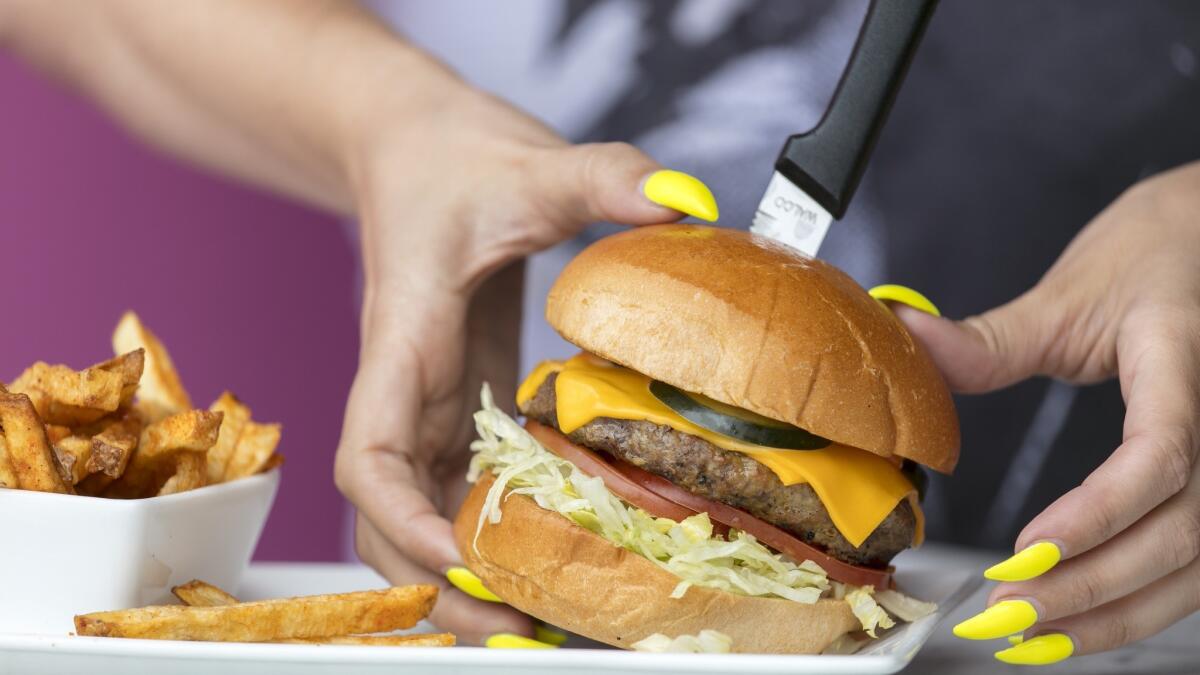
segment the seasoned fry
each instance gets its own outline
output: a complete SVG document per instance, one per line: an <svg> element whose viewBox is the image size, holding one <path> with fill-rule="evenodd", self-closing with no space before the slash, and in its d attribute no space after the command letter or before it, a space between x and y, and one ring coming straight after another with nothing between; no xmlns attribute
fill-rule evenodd
<svg viewBox="0 0 1200 675"><path fill-rule="evenodd" d="M200 580L193 580L186 583L172 588L172 592L180 601L189 606L208 607L237 604L240 602L236 597L217 587Z"/></svg>
<svg viewBox="0 0 1200 675"><path fill-rule="evenodd" d="M0 488L8 488L15 489L19 487L15 470L9 458L7 446L5 439L0 429Z"/></svg>
<svg viewBox="0 0 1200 675"><path fill-rule="evenodd" d="M281 435L281 428L279 424L261 424L251 421L244 426L224 474L225 480L234 480L259 473L268 461L280 441Z"/></svg>
<svg viewBox="0 0 1200 675"><path fill-rule="evenodd" d="M8 457L20 489L69 494L75 492L62 479L46 435L44 426L28 396L14 393L0 393L0 425L4 430Z"/></svg>
<svg viewBox="0 0 1200 675"><path fill-rule="evenodd" d="M126 469L129 459L137 446L142 427L141 421L135 415L127 415L126 417L109 423L92 438L93 452L87 468L89 473L102 473L111 478L116 478L123 474Z"/></svg>
<svg viewBox="0 0 1200 675"><path fill-rule="evenodd" d="M207 476L210 484L220 483L225 480L226 470L243 430L251 417L251 411L230 392L226 391L210 406L209 411L224 413L224 418L216 444L209 450L207 458Z"/></svg>
<svg viewBox="0 0 1200 675"><path fill-rule="evenodd" d="M205 453L191 452L182 452L177 455L175 461L175 471L159 490L157 494L161 496L183 492L199 488L207 485Z"/></svg>
<svg viewBox="0 0 1200 675"><path fill-rule="evenodd" d="M266 473L283 465L286 457L281 453L275 452L269 457L267 461L260 470L259 473Z"/></svg>
<svg viewBox="0 0 1200 675"><path fill-rule="evenodd" d="M70 405L105 411L115 411L119 405L124 382L121 374L93 367L78 372L64 365L50 365L43 362L35 362L12 385L12 393L24 393L32 389L38 389L57 402Z"/></svg>
<svg viewBox="0 0 1200 675"><path fill-rule="evenodd" d="M436 600L438 588L431 585L415 585L381 590L250 602L233 605L211 607L162 606L79 615L74 618L77 634L89 636L214 641L259 642L274 640L325 638L360 633L387 632L411 627L428 615Z"/></svg>
<svg viewBox="0 0 1200 675"><path fill-rule="evenodd" d="M420 647L443 647L454 646L456 642L456 636L450 633L431 634L385 635L353 635L312 639L287 639L270 641L274 643L363 646Z"/></svg>
<svg viewBox="0 0 1200 675"><path fill-rule="evenodd" d="M157 337L143 325L135 312L129 311L123 315L112 337L114 353L125 353L144 348L144 367L139 394L139 403L152 422L164 417L187 410L192 407L190 398L183 386L169 354Z"/></svg>
<svg viewBox="0 0 1200 675"><path fill-rule="evenodd" d="M78 436L69 436L53 443L52 447L58 464L60 475L68 485L75 485L82 481L89 473L87 468L92 458L94 445L92 439Z"/></svg>
<svg viewBox="0 0 1200 675"><path fill-rule="evenodd" d="M337 645L431 647L452 646L456 643L455 635L448 633L434 634L392 635L348 635L344 636L303 639L299 638L275 640L270 642L292 644L324 644ZM195 580L172 588L173 594L188 606L199 607L210 607L234 605L240 602L236 597L217 587L199 580Z"/></svg>
<svg viewBox="0 0 1200 675"><path fill-rule="evenodd" d="M143 373L145 357L144 349L140 348L117 356L112 359L96 365L93 368L117 374L122 378L123 385L120 400L120 409L129 407L137 390Z"/></svg>
<svg viewBox="0 0 1200 675"><path fill-rule="evenodd" d="M62 425L46 424L45 431L49 442L53 445L74 434L71 428Z"/></svg>
<svg viewBox="0 0 1200 675"><path fill-rule="evenodd" d="M191 410L170 416L149 425L143 430L137 450L129 461L125 471L105 492L105 496L129 498L147 497L156 494L167 480L177 472L179 455L186 453L204 453L215 443L223 414L197 410Z"/></svg>

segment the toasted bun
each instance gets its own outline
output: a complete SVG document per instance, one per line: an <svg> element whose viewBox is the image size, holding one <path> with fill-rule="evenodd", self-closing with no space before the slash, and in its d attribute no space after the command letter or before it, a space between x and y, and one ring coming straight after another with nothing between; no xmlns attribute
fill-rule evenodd
<svg viewBox="0 0 1200 675"><path fill-rule="evenodd" d="M960 441L957 415L945 382L927 354L894 315L839 269L770 240L743 231L690 225L665 225L633 229L595 242L568 264L549 293L546 319L564 338L590 352L680 388L807 429L832 440L886 457L897 455L949 474L957 462Z"/></svg>
<svg viewBox="0 0 1200 675"><path fill-rule="evenodd" d="M761 653L817 653L843 634L862 628L844 601L824 600L808 605L782 599L740 596L714 589L692 587L678 600L669 597L680 579L638 555L614 545L555 512L543 509L527 496L509 495L502 505L502 518L498 524L485 523L476 541L475 536L478 519L493 478L486 474L469 493L454 523L455 538L467 567L509 605L551 624L598 641L624 648L656 632L675 637L685 634L694 635L707 628L731 636L733 651Z"/></svg>

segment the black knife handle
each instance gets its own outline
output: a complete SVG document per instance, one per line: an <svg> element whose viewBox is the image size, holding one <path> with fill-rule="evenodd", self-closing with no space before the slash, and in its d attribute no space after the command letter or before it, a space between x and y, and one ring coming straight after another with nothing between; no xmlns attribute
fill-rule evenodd
<svg viewBox="0 0 1200 675"><path fill-rule="evenodd" d="M936 5L937 0L872 0L847 66L824 116L810 132L789 137L776 163L776 169L813 198L838 220L844 215L924 31Z"/></svg>

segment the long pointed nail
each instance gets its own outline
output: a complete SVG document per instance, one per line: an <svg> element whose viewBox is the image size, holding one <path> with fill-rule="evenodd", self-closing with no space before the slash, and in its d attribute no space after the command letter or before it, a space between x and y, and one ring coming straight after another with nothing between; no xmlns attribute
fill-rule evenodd
<svg viewBox="0 0 1200 675"><path fill-rule="evenodd" d="M1005 663L1017 665L1048 665L1065 659L1071 656L1074 651L1073 641L1066 635L1061 633L1049 633L1026 640L1019 644L994 654L995 658Z"/></svg>
<svg viewBox="0 0 1200 675"><path fill-rule="evenodd" d="M652 202L710 222L716 220L719 216L718 206L712 193L706 185L698 179L688 174L672 170L661 170L652 174L644 181L642 189L644 195Z"/></svg>
<svg viewBox="0 0 1200 675"><path fill-rule="evenodd" d="M474 598L485 601L497 603L505 602L489 590L477 576L465 567L450 567L446 573L446 577L455 587Z"/></svg>
<svg viewBox="0 0 1200 675"><path fill-rule="evenodd" d="M975 616L960 623L953 628L953 634L960 638L976 640L1000 638L1026 630L1037 622L1037 612L1031 603L1023 600L1005 600L995 604Z"/></svg>
<svg viewBox="0 0 1200 675"><path fill-rule="evenodd" d="M514 634L503 633L490 636L485 642L486 648L499 649L553 649L557 648L555 645Z"/></svg>
<svg viewBox="0 0 1200 675"><path fill-rule="evenodd" d="M984 572L985 578L997 581L1012 582L1023 581L1037 577L1052 569L1061 559L1061 552L1058 546L1051 542L1043 541L1029 546L1007 559L991 567Z"/></svg>
<svg viewBox="0 0 1200 675"><path fill-rule="evenodd" d="M941 316L940 310L925 296L916 290L896 284L884 284L872 288L867 292L874 298L882 302L896 302L935 316Z"/></svg>
<svg viewBox="0 0 1200 675"><path fill-rule="evenodd" d="M536 640L555 646L560 646L566 642L568 638L567 634L544 624L538 624L534 626Z"/></svg>

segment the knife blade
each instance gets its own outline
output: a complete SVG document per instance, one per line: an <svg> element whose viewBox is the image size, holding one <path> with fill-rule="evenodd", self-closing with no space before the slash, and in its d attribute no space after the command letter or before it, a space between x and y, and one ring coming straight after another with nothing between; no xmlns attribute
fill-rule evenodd
<svg viewBox="0 0 1200 675"><path fill-rule="evenodd" d="M812 130L789 137L777 159L774 171L752 222L751 232L769 237L815 258L834 220L840 220L844 215L938 0L872 0L849 60L825 114Z"/></svg>

